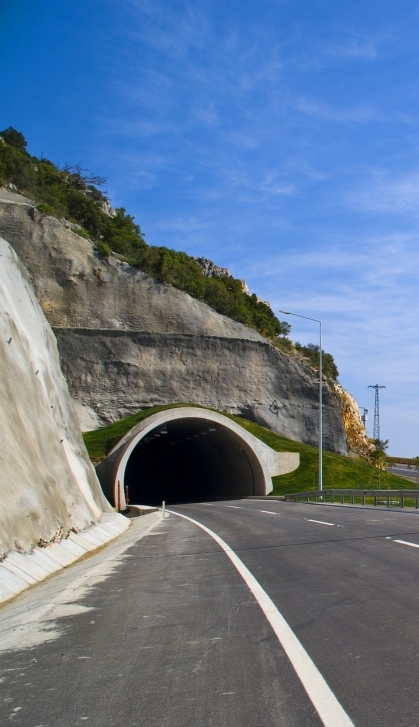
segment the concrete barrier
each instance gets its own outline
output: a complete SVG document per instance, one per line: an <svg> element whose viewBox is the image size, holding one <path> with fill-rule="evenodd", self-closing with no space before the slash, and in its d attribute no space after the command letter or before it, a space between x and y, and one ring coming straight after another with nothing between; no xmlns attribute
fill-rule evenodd
<svg viewBox="0 0 419 727"><path fill-rule="evenodd" d="M87 554L103 546L127 530L132 523L129 519L118 513L108 513L103 515L97 523L78 533L72 533L66 538L56 543L52 543L45 547L35 547L30 553L9 552L0 564L0 603L9 600L36 583L40 582L54 573L70 565Z"/></svg>

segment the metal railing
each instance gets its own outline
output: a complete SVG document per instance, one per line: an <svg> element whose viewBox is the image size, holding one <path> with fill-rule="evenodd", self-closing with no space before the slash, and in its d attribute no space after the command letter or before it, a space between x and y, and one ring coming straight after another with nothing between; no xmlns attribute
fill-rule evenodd
<svg viewBox="0 0 419 727"><path fill-rule="evenodd" d="M360 501L362 505L371 504L375 506L384 504L388 507L393 505L392 500L396 500L396 504L403 509L406 505L406 500L414 501L414 508L419 510L419 490L415 489L398 490L384 490L372 489L368 490L354 489L325 489L323 490L309 491L300 493L284 495L283 499L287 501L324 502L356 504Z"/></svg>

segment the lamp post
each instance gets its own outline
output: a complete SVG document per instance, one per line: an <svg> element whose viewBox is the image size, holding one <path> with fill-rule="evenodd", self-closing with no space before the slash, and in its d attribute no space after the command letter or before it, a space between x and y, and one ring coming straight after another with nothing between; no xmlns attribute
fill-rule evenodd
<svg viewBox="0 0 419 727"><path fill-rule="evenodd" d="M322 432L322 321L298 314L287 311L282 310L278 311L286 315L290 315L319 323L319 336L320 340L319 355L319 479L318 486L319 491L323 491L323 481L322 458L323 451Z"/></svg>

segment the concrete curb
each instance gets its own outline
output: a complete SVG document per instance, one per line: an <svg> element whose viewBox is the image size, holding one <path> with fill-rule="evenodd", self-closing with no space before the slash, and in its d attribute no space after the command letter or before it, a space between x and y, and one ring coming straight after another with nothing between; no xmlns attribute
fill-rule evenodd
<svg viewBox="0 0 419 727"><path fill-rule="evenodd" d="M265 496L248 496L242 499L264 500L270 501L274 500L281 501L285 500L285 496L274 496L269 495Z"/></svg>
<svg viewBox="0 0 419 727"><path fill-rule="evenodd" d="M127 509L124 513L127 518L134 518L156 512L161 508L157 507L144 505L132 505L130 504Z"/></svg>
<svg viewBox="0 0 419 727"><path fill-rule="evenodd" d="M98 549L126 531L133 524L131 520L118 513L108 513L103 515L97 523L78 533L72 533L65 539L58 543L52 543L45 548L35 547L31 553L23 554L16 552L10 552L0 564L0 604L11 599L34 584L43 580L55 572L62 569L75 562L88 553Z"/></svg>

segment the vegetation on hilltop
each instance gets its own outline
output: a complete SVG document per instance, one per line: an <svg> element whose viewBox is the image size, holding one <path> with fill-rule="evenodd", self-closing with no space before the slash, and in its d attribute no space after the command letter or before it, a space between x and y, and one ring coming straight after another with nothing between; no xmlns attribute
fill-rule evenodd
<svg viewBox="0 0 419 727"><path fill-rule="evenodd" d="M318 368L318 348L311 344L307 347L293 344L288 337L291 327L288 323L277 318L268 304L260 300L255 294L249 295L243 292L242 282L230 276L220 277L205 277L199 264L186 253L147 244L140 227L123 207L111 210L108 199L100 189L105 182L103 178L88 174L80 165L59 167L46 158L38 158L29 154L25 137L21 132L10 127L0 132L0 185L9 184L15 185L18 190L34 199L40 212L77 224L76 233L92 240L98 252L106 256L116 253L130 264L165 284L173 286L206 303L219 313L255 329L275 345L292 353L308 358L313 368ZM331 355L324 353L324 374L337 379L338 372Z"/></svg>
<svg viewBox="0 0 419 727"><path fill-rule="evenodd" d="M114 252L122 256L130 264L162 282L173 286L208 304L218 312L255 329L268 338L275 341L289 333L290 324L277 320L269 305L259 300L256 295L248 295L243 292L241 281L232 277L206 278L197 262L185 253L162 247L147 245L140 227L122 206L109 215L109 204L105 195L98 187L102 186L105 180L89 175L78 165L72 167L68 165L61 169L46 158L39 159L26 152L27 144L23 134L10 127L0 133L3 141L0 145L0 184L12 184L35 200L40 211L78 224L77 233L92 240L99 252L107 256Z"/></svg>
<svg viewBox="0 0 419 727"><path fill-rule="evenodd" d="M320 363L320 346L310 343L306 347L297 342L296 341L295 346L296 351L304 358L308 359L312 367L318 370ZM324 375L333 379L338 380L339 372L332 355L322 350L322 371Z"/></svg>

